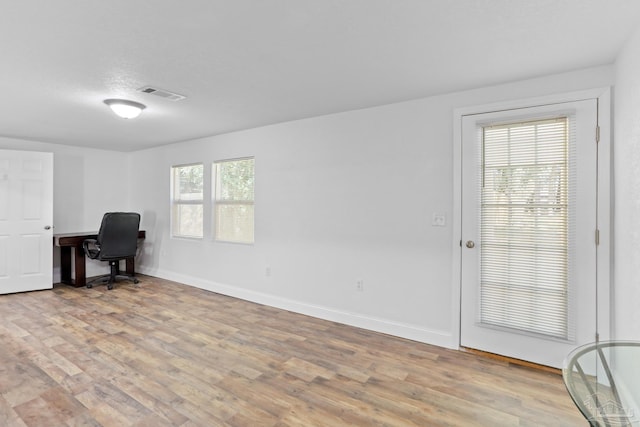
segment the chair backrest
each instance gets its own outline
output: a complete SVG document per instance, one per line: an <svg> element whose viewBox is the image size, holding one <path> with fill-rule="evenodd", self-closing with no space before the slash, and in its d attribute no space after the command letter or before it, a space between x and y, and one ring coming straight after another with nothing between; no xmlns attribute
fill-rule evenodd
<svg viewBox="0 0 640 427"><path fill-rule="evenodd" d="M140 218L140 214L133 212L110 212L104 214L98 235L97 242L100 247L99 260L108 260L128 258L136 255Z"/></svg>

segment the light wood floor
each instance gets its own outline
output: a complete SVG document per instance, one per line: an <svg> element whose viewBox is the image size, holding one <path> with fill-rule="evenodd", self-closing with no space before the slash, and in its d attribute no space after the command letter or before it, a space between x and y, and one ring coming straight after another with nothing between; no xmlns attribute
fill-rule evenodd
<svg viewBox="0 0 640 427"><path fill-rule="evenodd" d="M57 285L54 290L0 296L0 426L151 426L521 426L573 426L586 424L566 393L560 376L473 355L405 340L242 301L156 278L141 276L140 285L119 284L110 292L104 286L88 289Z"/></svg>

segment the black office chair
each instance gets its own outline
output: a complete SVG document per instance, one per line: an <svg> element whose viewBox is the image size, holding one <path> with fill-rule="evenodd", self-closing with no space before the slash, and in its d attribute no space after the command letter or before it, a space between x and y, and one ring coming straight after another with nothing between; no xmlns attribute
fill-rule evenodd
<svg viewBox="0 0 640 427"><path fill-rule="evenodd" d="M138 279L133 276L120 274L119 267L119 261L125 259L135 257L137 248L140 218L139 213L129 212L110 212L104 214L97 239L86 239L83 243L83 247L86 254L89 258L108 262L110 266L110 274L99 277L87 283L87 288L91 288L94 284L101 283L106 283L109 290L113 289L113 283L118 279L130 280L134 283L139 283Z"/></svg>

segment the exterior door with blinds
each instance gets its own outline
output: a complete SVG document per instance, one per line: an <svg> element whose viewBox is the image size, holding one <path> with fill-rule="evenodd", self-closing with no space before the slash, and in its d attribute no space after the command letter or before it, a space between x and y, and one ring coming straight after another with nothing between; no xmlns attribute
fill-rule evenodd
<svg viewBox="0 0 640 427"><path fill-rule="evenodd" d="M578 345L596 340L596 318L597 138L597 99L537 107L464 116L462 120L462 224L461 345L467 347L559 368L565 356Z"/></svg>

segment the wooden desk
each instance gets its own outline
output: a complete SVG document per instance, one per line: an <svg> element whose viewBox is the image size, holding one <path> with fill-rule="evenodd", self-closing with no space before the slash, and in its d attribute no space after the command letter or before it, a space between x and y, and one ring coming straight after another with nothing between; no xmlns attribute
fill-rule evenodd
<svg viewBox="0 0 640 427"><path fill-rule="evenodd" d="M87 233L78 233L56 234L53 237L55 245L60 247L61 261L61 282L67 284L77 287L82 287L86 285L86 263L83 245L84 239L97 239L97 232L89 232ZM126 273L132 275L135 273L135 268L134 257L126 259ZM74 249L73 254L75 265L75 280L71 278L72 249ZM139 230L138 238L143 239L147 236L145 230Z"/></svg>

